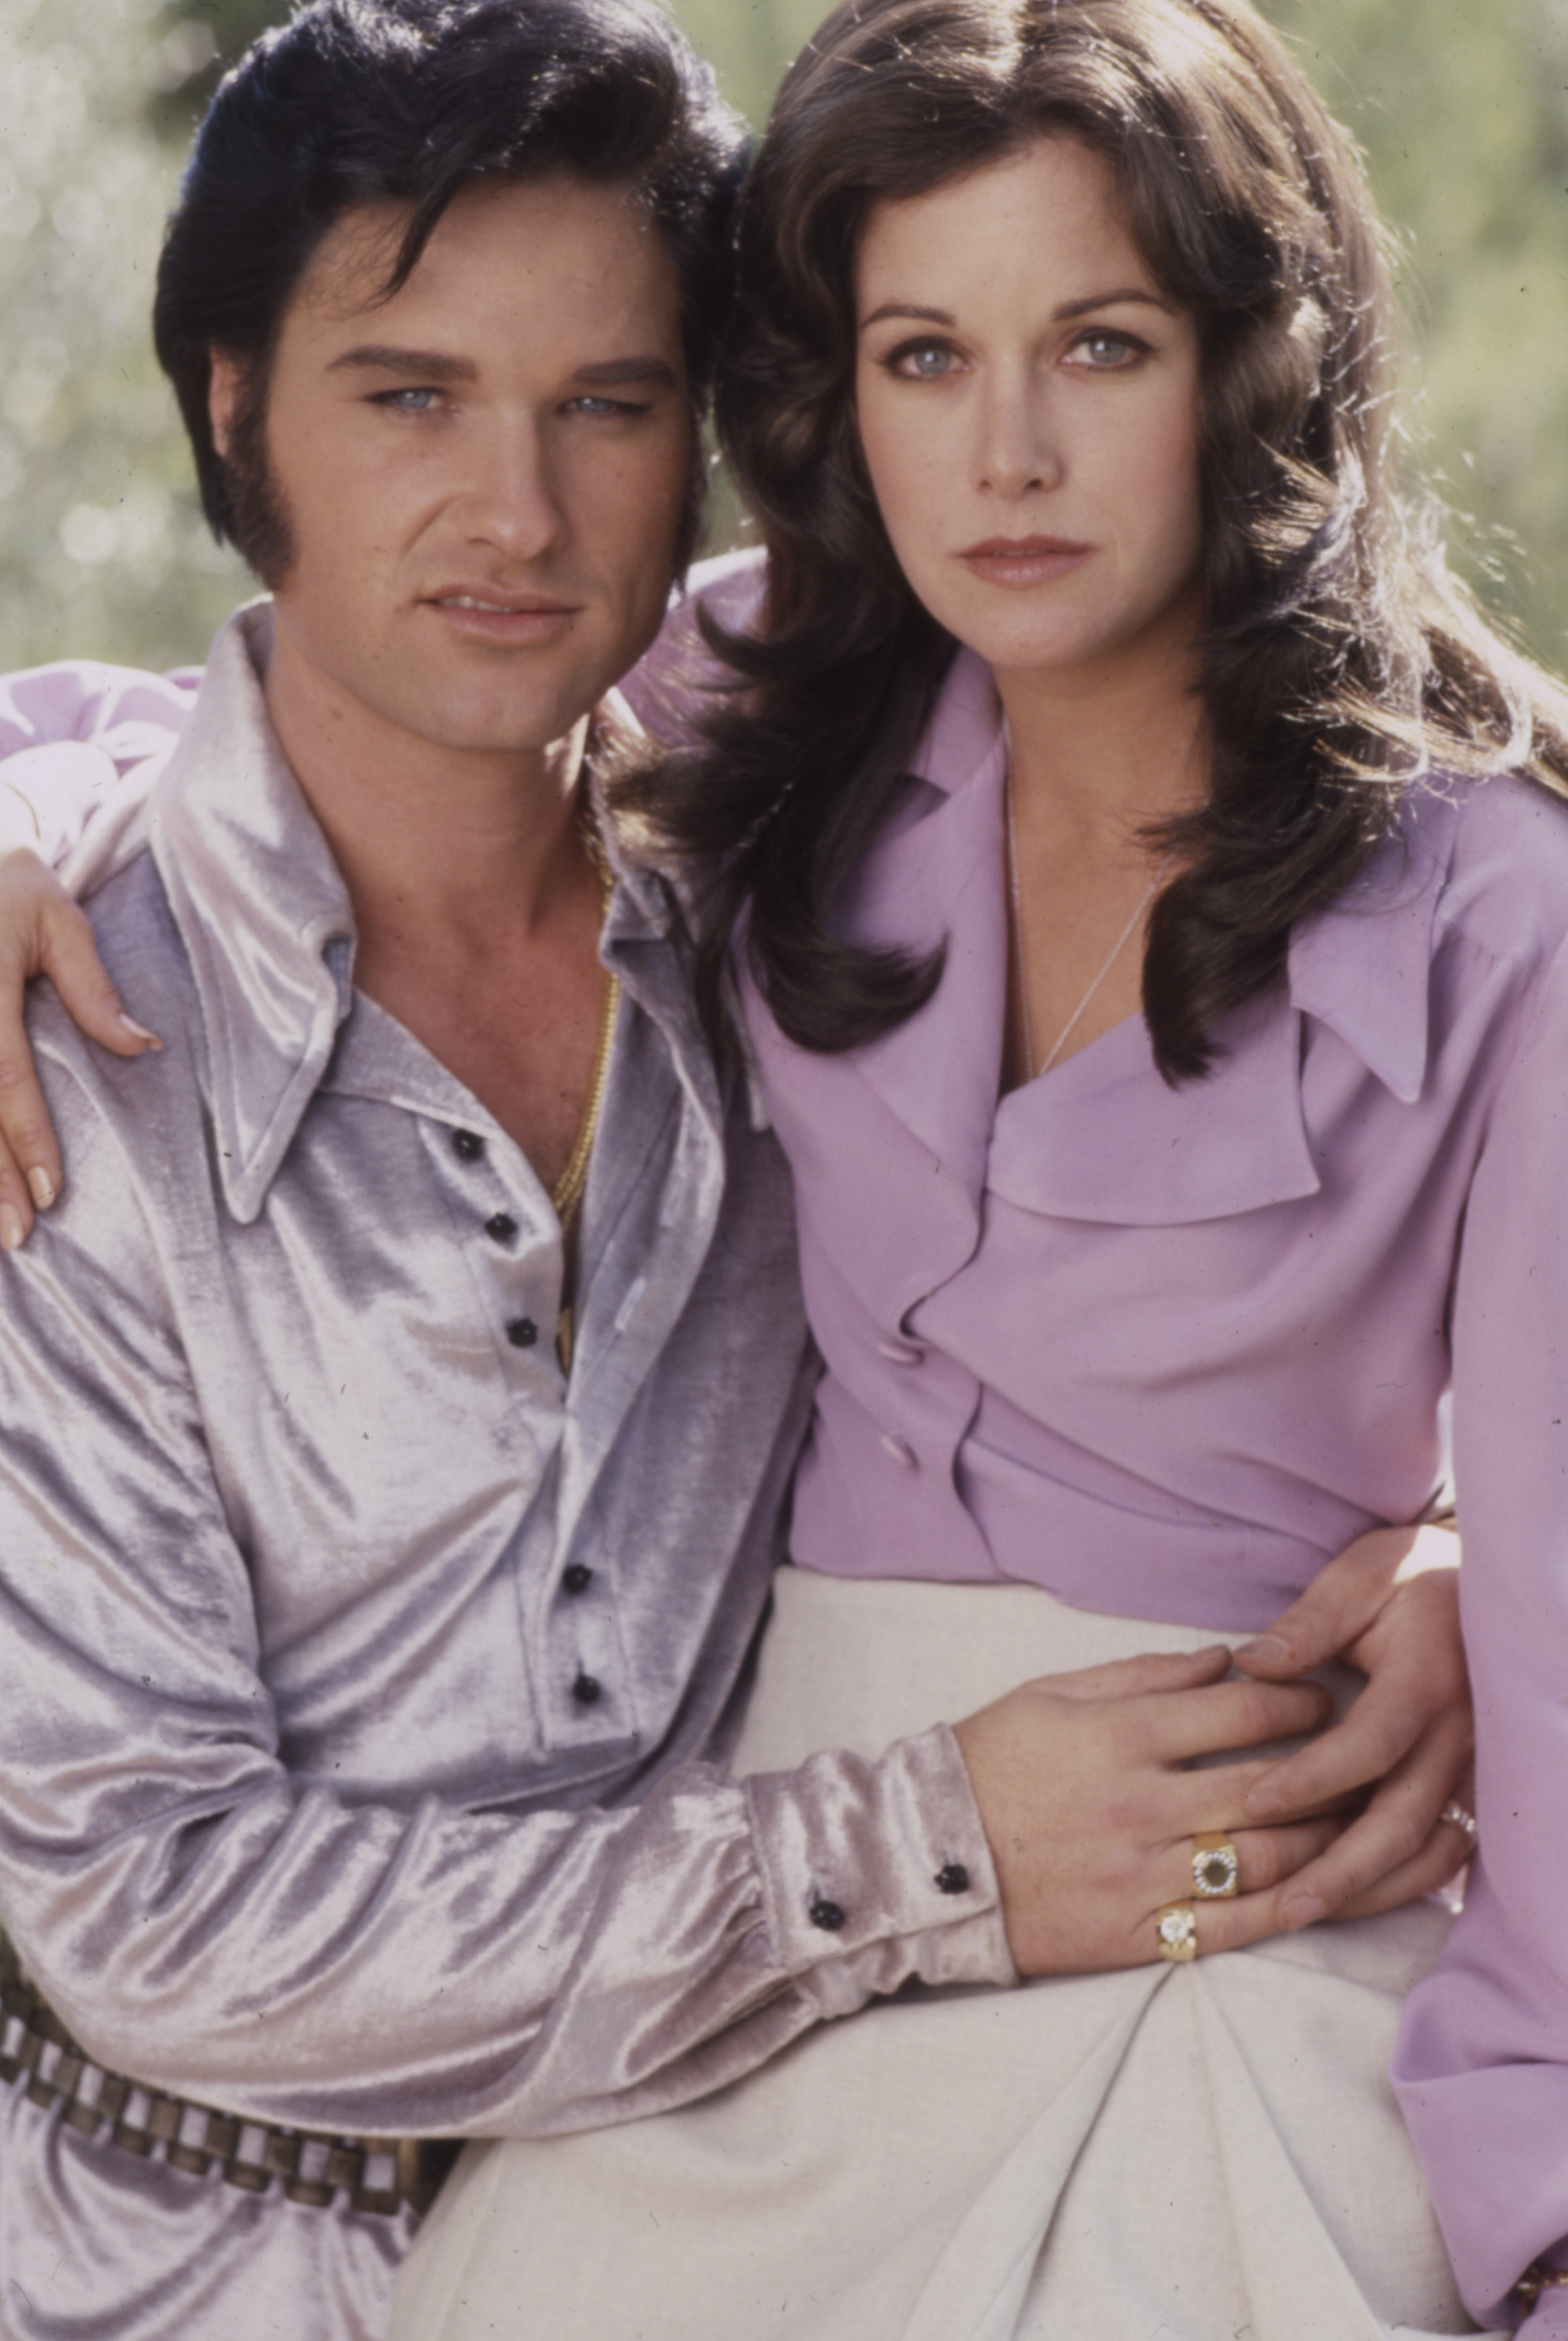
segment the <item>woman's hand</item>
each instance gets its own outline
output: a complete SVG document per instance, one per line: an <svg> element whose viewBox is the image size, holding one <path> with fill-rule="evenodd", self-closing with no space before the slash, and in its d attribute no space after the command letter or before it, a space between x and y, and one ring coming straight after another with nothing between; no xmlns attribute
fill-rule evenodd
<svg viewBox="0 0 1568 2341"><path fill-rule="evenodd" d="M35 1207L46 1210L60 1190L64 1176L60 1154L34 1067L24 1020L25 986L31 977L47 974L75 1021L91 1038L121 1056L135 1056L161 1044L126 1014L97 954L89 921L57 882L48 865L29 847L13 844L0 852L0 1249L14 1250L24 1241L33 1224Z"/></svg>
<svg viewBox="0 0 1568 2341"><path fill-rule="evenodd" d="M1457 1609L1459 1541L1449 1529L1428 1526L1373 1530L1332 1561L1268 1633L1235 1652L1235 1664L1252 1677L1283 1682L1337 1655L1366 1674L1367 1685L1341 1723L1267 1772L1246 1799L1251 1821L1273 1822L1371 1791L1363 1812L1280 1894L1281 1923L1287 1928L1389 1908L1440 1886L1460 1868L1471 1850L1465 1833L1438 1817L1451 1799L1472 1805L1473 1722Z"/></svg>
<svg viewBox="0 0 1568 2341"><path fill-rule="evenodd" d="M1192 1898L1193 1837L1212 1830L1232 1837L1240 1860L1240 1894L1194 1905L1200 1951L1239 1948L1280 1931L1279 1885L1326 1853L1343 1824L1323 1816L1261 1828L1248 1821L1247 1795L1278 1764L1259 1758L1187 1770L1188 1759L1314 1730L1332 1706L1322 1689L1226 1679L1231 1654L1223 1647L1192 1655L1140 1657L1032 1681L954 1727L998 1871L1009 1944L1017 1967L1026 1975L1078 1973L1144 1963L1158 1956L1156 1914L1164 1903Z"/></svg>

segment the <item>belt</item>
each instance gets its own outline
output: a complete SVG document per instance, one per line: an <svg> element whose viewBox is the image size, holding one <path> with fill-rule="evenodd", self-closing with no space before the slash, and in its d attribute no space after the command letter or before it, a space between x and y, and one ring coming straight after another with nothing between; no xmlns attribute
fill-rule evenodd
<svg viewBox="0 0 1568 2341"><path fill-rule="evenodd" d="M8 1939L0 1932L0 2083L12 2084L27 2076L25 2097L42 2108L64 2099L63 2121L85 2137L95 2139L107 2127L106 2144L145 2159L160 2143L170 2167L204 2177L217 2165L224 2182L251 2194L264 2194L277 2178L285 2197L297 2203L325 2208L343 2192L355 2211L391 2216L406 2205L418 2215L427 2212L461 2148L461 2139L345 2137L249 2120L137 2083L95 2065L25 1977Z"/></svg>

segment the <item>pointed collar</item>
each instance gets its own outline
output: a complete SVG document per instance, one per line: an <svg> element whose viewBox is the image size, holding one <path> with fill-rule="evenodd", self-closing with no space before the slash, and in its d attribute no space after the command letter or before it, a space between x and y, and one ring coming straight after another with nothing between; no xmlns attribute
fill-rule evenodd
<svg viewBox="0 0 1568 2341"><path fill-rule="evenodd" d="M261 684L273 639L271 604L264 600L240 610L217 636L196 702L148 801L150 847L194 972L207 1044L218 1167L229 1211L244 1224L255 1219L311 1100L327 1074L341 1028L353 1008L354 920L347 889L272 728ZM711 1121L721 1115L713 1073L674 953L639 951L639 943L664 944L680 914L666 882L629 858L600 815L614 884L601 950L634 998L667 1031L685 1082ZM413 1092L410 1063L400 1064L396 1097L416 1110L459 1120L466 1091L432 1061L428 1083ZM601 712L602 721L636 731L636 719L614 692Z"/></svg>
<svg viewBox="0 0 1568 2341"><path fill-rule="evenodd" d="M217 637L194 711L151 796L148 816L152 852L194 971L208 1046L218 1162L228 1208L242 1223L254 1220L323 1073L351 1004L354 926L346 889L272 730L260 683L273 638L270 604L263 601L237 613Z"/></svg>
<svg viewBox="0 0 1568 2341"><path fill-rule="evenodd" d="M1004 734L990 671L970 652L958 653L913 770L921 787L874 848L845 906L847 929L860 939L924 951L946 943L944 981L925 1008L854 1057L864 1081L976 1202L984 1185L1027 1208L1055 1215L1124 1224L1172 1224L1235 1213L1311 1194L1319 1183L1303 1114L1300 1079L1303 1015L1329 1028L1399 1100L1413 1102L1425 1081L1430 954L1435 910L1452 853L1457 808L1439 789L1412 796L1396 833L1382 843L1363 873L1328 911L1302 924L1291 945L1286 981L1231 1019L1209 1078L1172 1091L1156 1072L1144 1020L1132 1018L997 1108L1005 969Z"/></svg>
<svg viewBox="0 0 1568 2341"><path fill-rule="evenodd" d="M1397 1099L1410 1104L1421 1095L1429 1053L1430 963L1436 909L1452 864L1459 810L1454 797L1434 784L1413 792L1405 801L1398 830L1382 842L1363 872L1325 911L1300 925L1289 952L1289 986L1292 1003L1334 1031Z"/></svg>

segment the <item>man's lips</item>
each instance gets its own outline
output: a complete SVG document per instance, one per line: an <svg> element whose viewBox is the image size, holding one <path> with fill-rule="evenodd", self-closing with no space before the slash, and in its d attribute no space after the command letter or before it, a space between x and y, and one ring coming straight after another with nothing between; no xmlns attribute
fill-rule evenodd
<svg viewBox="0 0 1568 2341"><path fill-rule="evenodd" d="M527 642L552 639L579 615L582 606L554 596L512 592L488 585L446 584L423 599L460 631L486 639L508 642Z"/></svg>
<svg viewBox="0 0 1568 2341"><path fill-rule="evenodd" d="M956 556L977 575L997 583L1011 585L1034 584L1063 573L1083 562L1095 548L1086 543L1047 536L1031 536L1024 539L993 538L966 548Z"/></svg>

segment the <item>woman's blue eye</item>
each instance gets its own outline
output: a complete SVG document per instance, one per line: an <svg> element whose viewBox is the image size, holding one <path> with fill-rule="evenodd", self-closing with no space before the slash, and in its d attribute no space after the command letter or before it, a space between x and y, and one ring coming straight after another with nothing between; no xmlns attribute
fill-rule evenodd
<svg viewBox="0 0 1568 2341"><path fill-rule="evenodd" d="M378 394L375 403L399 413L420 413L428 412L441 394L436 389L427 386L400 389Z"/></svg>
<svg viewBox="0 0 1568 2341"><path fill-rule="evenodd" d="M1094 366L1109 366L1122 363L1137 352L1137 345L1124 336L1107 332L1098 332L1084 337L1078 346Z"/></svg>
<svg viewBox="0 0 1568 2341"><path fill-rule="evenodd" d="M906 346L894 354L891 363L894 369L911 378L926 380L939 378L953 371L958 362L954 352L943 344L918 344Z"/></svg>

